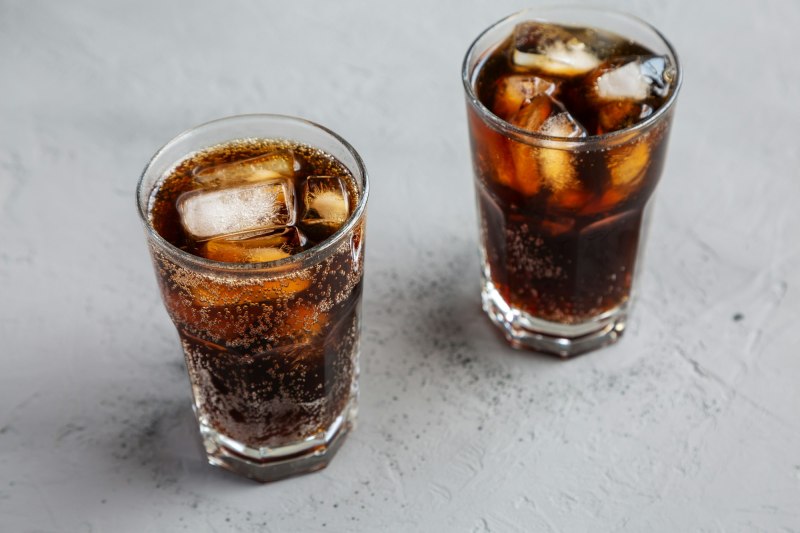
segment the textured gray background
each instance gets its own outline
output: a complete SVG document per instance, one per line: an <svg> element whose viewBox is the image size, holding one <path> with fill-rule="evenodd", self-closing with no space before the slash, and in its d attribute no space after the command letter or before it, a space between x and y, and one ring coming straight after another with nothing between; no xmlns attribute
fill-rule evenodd
<svg viewBox="0 0 800 533"><path fill-rule="evenodd" d="M665 32L681 54L686 74L649 243L641 297L626 337L615 347L567 362L506 349L479 309L475 217L459 66L468 44L486 25L525 5L515 1L307 2L52 2L0 0L0 530L4 532L311 531L709 531L800 531L800 196L798 130L800 123L800 1L603 1L641 16ZM217 117L250 111L303 115L338 131L362 153L373 181L368 233L360 424L327 471L263 487L205 465L198 446L178 339L162 307L134 207L134 183L154 150L184 129Z"/></svg>

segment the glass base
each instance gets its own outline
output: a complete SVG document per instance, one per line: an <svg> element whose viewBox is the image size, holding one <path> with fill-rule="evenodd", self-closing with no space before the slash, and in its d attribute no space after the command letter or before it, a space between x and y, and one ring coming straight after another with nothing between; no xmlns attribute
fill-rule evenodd
<svg viewBox="0 0 800 533"><path fill-rule="evenodd" d="M523 311L511 307L503 298L491 282L483 280L482 299L483 309L495 325L500 329L511 346L518 349L526 349L566 357L570 357L598 349L616 342L624 332L627 318L627 302L586 322L578 324L564 324L538 319Z"/></svg>
<svg viewBox="0 0 800 533"><path fill-rule="evenodd" d="M271 447L253 448L232 439L218 432L199 416L199 425L201 435L209 463L260 482L270 482L323 469L329 464L350 431L355 427L356 411L357 411L355 398L327 430L298 443L281 447Z"/></svg>

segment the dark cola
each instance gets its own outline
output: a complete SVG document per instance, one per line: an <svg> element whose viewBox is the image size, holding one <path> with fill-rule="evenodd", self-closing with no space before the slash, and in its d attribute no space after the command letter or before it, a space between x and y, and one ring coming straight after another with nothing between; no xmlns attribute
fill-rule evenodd
<svg viewBox="0 0 800 533"><path fill-rule="evenodd" d="M323 259L311 261L301 254L318 247L341 228L356 207L360 193L348 168L330 155L307 145L284 141L250 139L223 144L194 154L179 163L158 186L151 197L149 215L154 231L174 246L207 261L197 266L151 246L160 286L168 312L177 327L185 354L202 432L215 432L216 440L235 442L234 450L245 455L260 450L307 442L336 429L355 396L363 256L353 252L360 249L361 225L346 242L320 253ZM232 272L219 263L248 264Z"/></svg>
<svg viewBox="0 0 800 533"><path fill-rule="evenodd" d="M471 78L476 96L495 118L481 117L475 106L467 106L476 175L486 283L510 306L536 319L563 324L579 324L625 305L630 296L646 206L661 173L666 147L668 120L644 131L635 131L636 125L647 120L665 104L673 89L675 70L669 59L617 35L589 28L569 27L537 22L518 23L510 37L481 58ZM526 136L530 131L538 135L532 142Z"/></svg>

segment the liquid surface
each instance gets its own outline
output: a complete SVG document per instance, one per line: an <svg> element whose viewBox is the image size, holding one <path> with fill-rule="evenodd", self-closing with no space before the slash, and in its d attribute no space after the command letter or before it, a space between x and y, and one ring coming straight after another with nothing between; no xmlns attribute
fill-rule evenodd
<svg viewBox="0 0 800 533"><path fill-rule="evenodd" d="M589 28L567 27L535 22L526 22L517 26L512 35L496 48L476 71L474 84L478 99L499 117L523 129L560 137L583 137L616 131L630 126L650 116L665 103L674 88L675 69L667 56L659 56L640 44L611 33ZM547 124L548 117L558 117Z"/></svg>
<svg viewBox="0 0 800 533"><path fill-rule="evenodd" d="M263 262L281 259L308 249L324 241L341 227L355 208L359 195L353 176L346 167L333 157L315 148L303 144L279 140L246 139L215 146L194 154L178 164L155 190L150 202L149 216L155 230L170 243L194 255L225 262Z"/></svg>

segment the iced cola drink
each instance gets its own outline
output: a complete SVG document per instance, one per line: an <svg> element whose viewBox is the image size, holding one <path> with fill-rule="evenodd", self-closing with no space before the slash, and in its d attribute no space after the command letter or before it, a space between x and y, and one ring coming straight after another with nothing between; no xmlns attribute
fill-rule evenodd
<svg viewBox="0 0 800 533"><path fill-rule="evenodd" d="M553 8L517 13L489 28L475 41L466 55L463 72L479 214L482 261L482 296L485 311L513 346L568 356L591 350L614 341L622 334L635 285L652 198L664 164L673 105L680 85L680 72L674 51L656 30L636 19L620 14L583 8Z"/></svg>
<svg viewBox="0 0 800 533"><path fill-rule="evenodd" d="M209 461L261 481L268 481L325 467L354 421L356 407L363 258L364 214L367 190L366 173L356 152L340 138L316 125L287 117L255 115L218 120L181 135L159 152L146 169L139 190L139 208L147 227L150 249L165 306L179 333L192 388L194 407Z"/></svg>

